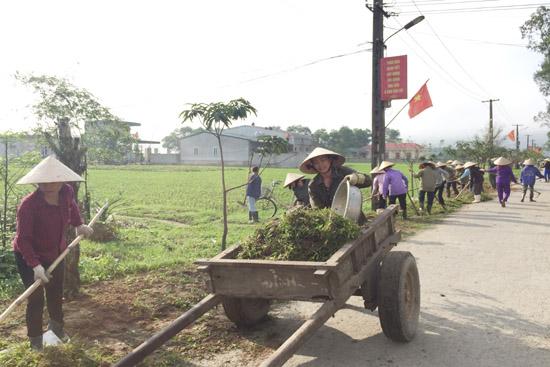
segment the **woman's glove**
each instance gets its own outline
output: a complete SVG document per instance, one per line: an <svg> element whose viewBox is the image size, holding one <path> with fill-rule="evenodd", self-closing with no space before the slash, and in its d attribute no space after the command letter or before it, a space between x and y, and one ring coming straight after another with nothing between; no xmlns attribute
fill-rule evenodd
<svg viewBox="0 0 550 367"><path fill-rule="evenodd" d="M354 173L353 173L344 177L344 179L348 180L350 184L350 185L354 186L358 184L364 184L366 180L366 176L362 174Z"/></svg>
<svg viewBox="0 0 550 367"><path fill-rule="evenodd" d="M90 226L83 224L76 228L76 232L77 236L81 235L85 237L88 237L92 235L93 234L93 230Z"/></svg>
<svg viewBox="0 0 550 367"><path fill-rule="evenodd" d="M39 280L44 283L48 283L49 282L49 278L45 271L44 267L42 265L38 265L33 268L34 275L34 279L35 281Z"/></svg>

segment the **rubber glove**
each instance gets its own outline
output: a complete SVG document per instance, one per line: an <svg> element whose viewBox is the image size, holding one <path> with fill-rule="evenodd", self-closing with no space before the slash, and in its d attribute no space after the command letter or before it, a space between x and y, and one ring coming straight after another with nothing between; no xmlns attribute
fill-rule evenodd
<svg viewBox="0 0 550 367"><path fill-rule="evenodd" d="M82 235L85 237L88 237L92 235L93 234L93 230L90 226L83 224L82 224L76 228L76 232L77 236Z"/></svg>
<svg viewBox="0 0 550 367"><path fill-rule="evenodd" d="M49 278L46 274L44 267L42 265L38 265L33 268L34 275L34 279L35 281L39 280L43 282L43 283L47 283L49 282Z"/></svg>

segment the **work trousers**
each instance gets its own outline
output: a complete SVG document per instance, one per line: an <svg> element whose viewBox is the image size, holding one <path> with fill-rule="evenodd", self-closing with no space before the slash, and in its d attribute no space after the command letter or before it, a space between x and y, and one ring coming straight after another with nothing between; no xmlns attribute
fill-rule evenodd
<svg viewBox="0 0 550 367"><path fill-rule="evenodd" d="M444 181L441 185L437 186L434 193L437 198L438 201L441 206L445 206L445 202L443 196L443 194L445 186L446 183Z"/></svg>
<svg viewBox="0 0 550 367"><path fill-rule="evenodd" d="M505 202L507 201L510 195L510 191L511 191L510 187L510 183L503 184L501 183L497 183L497 190L499 201L500 203Z"/></svg>
<svg viewBox="0 0 550 367"><path fill-rule="evenodd" d="M489 174L489 181L492 188L495 189L497 186L496 179L496 175L492 174Z"/></svg>
<svg viewBox="0 0 550 367"><path fill-rule="evenodd" d="M255 212L257 211L256 207L256 203L257 199L251 196L247 196L248 205L249 209L249 212Z"/></svg>
<svg viewBox="0 0 550 367"><path fill-rule="evenodd" d="M471 190L472 190L474 195L481 195L481 194L483 190L483 182L476 182L471 185Z"/></svg>
<svg viewBox="0 0 550 367"><path fill-rule="evenodd" d="M529 185L525 184L523 184L523 197L525 197L527 191L529 188L530 194L530 200L533 200L534 196L534 184Z"/></svg>
<svg viewBox="0 0 550 367"><path fill-rule="evenodd" d="M435 192L432 192L421 190L419 192L419 201L421 208L424 208L425 197L427 196L427 208L428 212L430 212L433 205L433 203L435 196Z"/></svg>
<svg viewBox="0 0 550 367"><path fill-rule="evenodd" d="M405 192L404 194L398 195L390 195L389 198L389 204L395 204L397 199L399 200L399 204L401 209L403 213L406 213L407 204L406 203L407 194Z"/></svg>
<svg viewBox="0 0 550 367"><path fill-rule="evenodd" d="M50 319L56 321L58 324L63 325L63 315L62 306L63 290L64 268L64 260L52 272L52 277L46 285L38 287L28 298L26 310L26 314L27 336L32 337L42 336L43 330L44 288L46 293L47 307ZM35 282L33 269L27 265L20 253L14 251L18 271L25 287L28 288ZM43 263L44 268L47 269L51 264Z"/></svg>
<svg viewBox="0 0 550 367"><path fill-rule="evenodd" d="M457 181L449 181L451 182L447 182L446 185L447 197L450 197L451 195L451 187L453 191L455 196L458 195L459 192L457 186Z"/></svg>
<svg viewBox="0 0 550 367"><path fill-rule="evenodd" d="M374 202L375 206L373 209L374 210L380 209L384 209L387 207L387 203L386 199L381 197L381 195L376 195L375 198Z"/></svg>

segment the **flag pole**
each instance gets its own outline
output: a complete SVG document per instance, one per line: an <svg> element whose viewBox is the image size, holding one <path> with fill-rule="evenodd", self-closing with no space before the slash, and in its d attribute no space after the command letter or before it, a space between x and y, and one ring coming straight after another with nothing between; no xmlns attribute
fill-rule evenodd
<svg viewBox="0 0 550 367"><path fill-rule="evenodd" d="M414 97L414 95L397 113L385 126L386 129L395 119L405 108L407 106L408 106ZM430 79L428 78L425 83L424 83L420 89L425 85L427 84L427 83ZM416 97L416 94L415 95Z"/></svg>

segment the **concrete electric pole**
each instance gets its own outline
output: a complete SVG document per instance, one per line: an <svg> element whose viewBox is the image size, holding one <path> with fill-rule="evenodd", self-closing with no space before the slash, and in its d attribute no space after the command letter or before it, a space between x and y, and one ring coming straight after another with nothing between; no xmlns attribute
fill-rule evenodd
<svg viewBox="0 0 550 367"><path fill-rule="evenodd" d="M383 24L383 19L386 14L383 9L383 0L374 0L371 11L373 12L373 33L372 70L372 123L371 158L371 167L373 168L380 164L384 159L385 153L385 114L383 102L381 98L380 73L380 60L384 55Z"/></svg>
<svg viewBox="0 0 550 367"><path fill-rule="evenodd" d="M493 102L499 101L499 99L488 99L490 100L482 101L482 103L486 103L489 102L489 108L490 106L489 113L489 123L488 142L490 147L491 155L493 155L494 136L493 127Z"/></svg>

